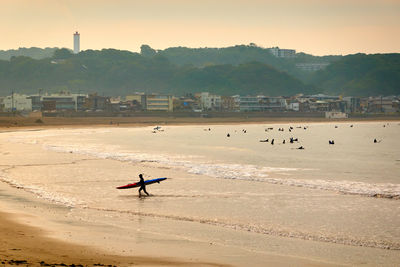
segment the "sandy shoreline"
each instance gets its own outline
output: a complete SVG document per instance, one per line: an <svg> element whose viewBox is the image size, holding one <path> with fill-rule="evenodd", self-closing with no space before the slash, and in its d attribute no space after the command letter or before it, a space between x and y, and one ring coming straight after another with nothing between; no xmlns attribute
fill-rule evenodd
<svg viewBox="0 0 400 267"><path fill-rule="evenodd" d="M166 259L142 257L131 257L115 255L110 255L92 248L68 243L62 241L47 237L44 229L34 227L19 223L16 219L16 215L5 212L0 212L0 263L3 266L13 265L34 266L57 266L73 265L77 266L81 265L86 266L130 266L134 265L147 266L227 266L225 265L203 262L189 262Z"/></svg>
<svg viewBox="0 0 400 267"><path fill-rule="evenodd" d="M174 117L169 117L82 117L78 118L58 117L29 118L21 117L0 117L0 128L6 129L23 128L27 127L32 128L65 127L73 127L77 126L82 127L108 126L112 127L119 126L136 126L167 125L189 125L198 124L202 125L207 124L236 124L269 123L291 123L344 122L342 123L351 122L388 121L400 121L400 117L393 116L381 117L382 116L364 118L332 119L309 117L251 117L247 118L243 117L219 117L211 118L189 117Z"/></svg>

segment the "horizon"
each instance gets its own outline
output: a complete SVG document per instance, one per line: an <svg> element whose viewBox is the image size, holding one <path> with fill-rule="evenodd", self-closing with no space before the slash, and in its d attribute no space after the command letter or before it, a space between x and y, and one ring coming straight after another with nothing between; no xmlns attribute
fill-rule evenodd
<svg viewBox="0 0 400 267"><path fill-rule="evenodd" d="M140 52L140 45L146 44L157 50L163 50L170 47L207 48L220 48L253 43L262 48L279 47L317 56L334 55L399 53L400 2L395 0L329 0L321 2L314 0L284 0L278 3L268 0L239 0L235 1L221 0L216 3L209 0L198 1L168 0L170 1L152 0L145 2L121 0L111 2L106 0L89 0L82 2L75 0L61 0L57 1L45 0L32 1L28 0L4 0L2 4L3 12L0 21L3 25L13 25L0 29L1 34L6 37L0 45L0 50L36 47L40 48L53 47L73 49L73 32L78 31L81 35L81 51L90 50L113 49Z"/></svg>
<svg viewBox="0 0 400 267"><path fill-rule="evenodd" d="M316 55L297 50L296 48L291 48L295 50L296 50L296 54L301 53L303 53L309 55L318 57L331 56L347 56L359 54L371 55L380 54L396 54L400 53L400 52L387 52L381 53L379 52L375 53L371 53L357 52L349 54L334 54ZM161 50L160 51L171 48L177 48L200 49L207 49L205 48L214 49L221 49L245 45L243 46L248 46L251 44L234 44L236 45L221 47L199 47L177 46L173 46L162 49L155 48L150 45L149 46L157 51ZM6 50L0 49L0 51L4 52L13 50L16 51L20 49L32 49L30 48L46 49L50 48L51 49L67 49L73 52L73 47L42 47L32 46L30 47L25 47L11 48ZM114 50L123 51L127 51L132 53L136 53L140 54L140 48L136 51L131 50L108 47L109 48L91 49L80 50L80 52L84 52L89 50L98 51L110 49ZM260 46L256 46L263 49L269 49L273 47L264 47ZM281 47L278 48L282 49L286 49L287 48ZM144 45L149 45L147 44L141 44Z"/></svg>

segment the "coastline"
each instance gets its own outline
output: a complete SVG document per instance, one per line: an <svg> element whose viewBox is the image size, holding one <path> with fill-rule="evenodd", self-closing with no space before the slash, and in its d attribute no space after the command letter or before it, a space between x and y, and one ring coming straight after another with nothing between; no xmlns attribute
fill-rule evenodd
<svg viewBox="0 0 400 267"><path fill-rule="evenodd" d="M210 118L194 117L155 116L153 117L44 117L40 118L20 117L0 117L0 129L31 128L75 127L108 127L123 126L136 127L158 125L187 125L238 124L244 124L267 123L273 124L284 123L319 123L336 122L340 123L353 122L400 121L400 116L387 116L365 117L358 117L343 119L330 119L318 117L238 117L214 117Z"/></svg>
<svg viewBox="0 0 400 267"><path fill-rule="evenodd" d="M78 265L89 266L130 266L135 265L166 266L226 266L226 265L203 262L189 262L158 258L140 257L141 256L134 257L115 255L111 255L91 248L54 239L46 236L46 230L20 223L14 218L22 216L0 211L0 238L1 242L0 249L0 262L3 266L12 265L35 266L60 266L71 265L80 266Z"/></svg>
<svg viewBox="0 0 400 267"><path fill-rule="evenodd" d="M4 261L10 264L16 264L19 260L21 265L40 266L41 261L51 264L59 264L63 263L69 265L87 265L92 266L97 264L123 266L138 265L165 266L223 266L222 264L214 263L209 263L209 261L227 263L219 257L202 256L195 259L184 254L183 257L179 257L179 251L168 249L165 250L175 251L171 256L173 260L168 258L151 258L159 254L155 252L143 257L115 256L111 252L105 253L100 250L84 245L83 246L72 243L66 243L57 238L48 238L47 231L52 228L46 226L46 224L33 224L40 227L38 228L27 226L23 220L19 220L20 216L24 216L25 209L11 208L11 219L0 220L0 224L3 228L0 229L0 238L8 241L0 249L0 262ZM44 127L24 126L7 128L5 132L9 131L50 129L60 127L64 128L111 127L121 126L122 127L134 127L160 125L159 123L142 121L128 122L122 119L120 124L48 124ZM336 265L329 262L316 261L313 259L298 258L293 254L284 255L270 254L264 258L268 258L267 262L272 266L286 266L290 265L305 266L321 266ZM213 124L226 124L228 125L252 123L299 123L304 121L284 121L280 120L272 121L239 121L241 120L219 121L215 120ZM193 120L191 121L181 120L177 123L167 121L166 125L194 125L203 123ZM8 205L0 206L0 218L7 218L1 211L7 211ZM321 123L332 122L332 120L314 121L307 120L303 122ZM204 119L204 124L212 124L209 119ZM196 244L196 249L201 250L205 248ZM349 120L342 120L338 123L349 123ZM305 241L295 240L295 242L303 243ZM229 264L240 266L231 262L226 262ZM203 250L208 252L212 247ZM21 243L14 243L18 239ZM154 239L149 242L157 242ZM367 122L367 120L362 120L362 122ZM4 144L3 148L8 148ZM15 236L10 236L11 232ZM321 244L322 247L327 244ZM54 257L48 258L49 255ZM6 230L2 230L5 226ZM90 230L95 229L90 227ZM66 259L70 260L68 263Z"/></svg>

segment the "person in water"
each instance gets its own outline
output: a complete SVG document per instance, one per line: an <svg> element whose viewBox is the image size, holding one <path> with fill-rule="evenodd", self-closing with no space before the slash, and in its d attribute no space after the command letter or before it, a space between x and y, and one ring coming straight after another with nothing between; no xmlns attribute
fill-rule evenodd
<svg viewBox="0 0 400 267"><path fill-rule="evenodd" d="M140 186L139 191L139 196L141 196L141 190L143 190L145 194L149 196L148 192L146 190L145 183L143 177L143 175L141 174L139 174L140 181L139 182Z"/></svg>

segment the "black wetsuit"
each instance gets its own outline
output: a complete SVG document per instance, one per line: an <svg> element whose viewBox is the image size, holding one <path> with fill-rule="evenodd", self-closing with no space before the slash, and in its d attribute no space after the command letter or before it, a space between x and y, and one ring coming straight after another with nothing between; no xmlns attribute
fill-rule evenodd
<svg viewBox="0 0 400 267"><path fill-rule="evenodd" d="M149 195L147 191L146 190L146 189L143 177L140 177L140 181L139 182L140 186L139 191L139 195L141 195L141 190L143 190L146 195Z"/></svg>

